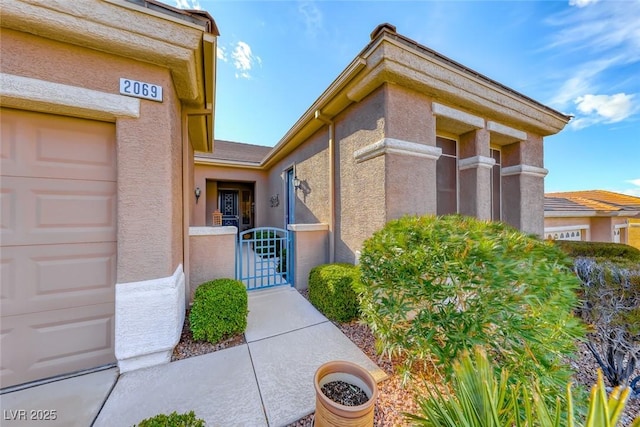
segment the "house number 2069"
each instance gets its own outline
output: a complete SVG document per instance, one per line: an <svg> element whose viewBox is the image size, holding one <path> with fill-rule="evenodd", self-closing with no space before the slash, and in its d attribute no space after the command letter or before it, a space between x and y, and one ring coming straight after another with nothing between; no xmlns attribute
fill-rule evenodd
<svg viewBox="0 0 640 427"><path fill-rule="evenodd" d="M124 78L120 78L120 93L124 95L147 99L155 101L162 102L162 87L158 85Z"/></svg>

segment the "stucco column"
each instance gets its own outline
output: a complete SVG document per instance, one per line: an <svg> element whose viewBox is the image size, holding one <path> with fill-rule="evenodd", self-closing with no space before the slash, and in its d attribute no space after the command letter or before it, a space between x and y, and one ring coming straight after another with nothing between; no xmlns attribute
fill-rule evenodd
<svg viewBox="0 0 640 427"><path fill-rule="evenodd" d="M293 270L293 284L295 288L300 290L308 288L308 280L311 269L316 266L328 263L329 255L328 235L329 231L328 224L321 223L319 224L292 224L288 225L289 233L293 233L293 255L290 266Z"/></svg>
<svg viewBox="0 0 640 427"><path fill-rule="evenodd" d="M548 172L543 166L542 137L528 135L527 140L514 143L503 147L502 187L503 215L504 221L526 232L542 236L544 231L544 178Z"/></svg>
<svg viewBox="0 0 640 427"><path fill-rule="evenodd" d="M496 161L489 156L490 152L489 148L490 134L486 129L478 129L462 135L460 139L459 158L459 212L464 215L474 216L480 219L491 219L491 169Z"/></svg>
<svg viewBox="0 0 640 427"><path fill-rule="evenodd" d="M409 215L435 214L437 209L436 162L442 151L436 147L436 120L432 108L432 100L424 95L395 85L387 85L385 96L385 139L378 143L378 147L385 155L385 189L386 221Z"/></svg>

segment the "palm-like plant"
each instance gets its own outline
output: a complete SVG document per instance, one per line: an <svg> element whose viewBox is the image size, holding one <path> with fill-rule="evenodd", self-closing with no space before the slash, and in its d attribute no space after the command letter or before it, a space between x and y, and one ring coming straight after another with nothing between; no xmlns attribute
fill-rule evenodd
<svg viewBox="0 0 640 427"><path fill-rule="evenodd" d="M478 348L474 353L473 357L467 353L454 365L454 374L452 380L452 396L429 389L429 397L419 398L420 415L406 414L417 425L427 427L504 427L508 426L527 427L615 427L620 419L630 392L629 388L616 387L607 398L602 372L598 370L598 380L591 391L586 419L583 424L577 421L575 416L571 385L567 385L566 400L557 399L555 405L549 405L542 395L539 385L534 381L530 384L510 384L508 371L502 370L498 378L484 351ZM640 427L640 415L632 422L631 427ZM528 388L534 390L530 395Z"/></svg>

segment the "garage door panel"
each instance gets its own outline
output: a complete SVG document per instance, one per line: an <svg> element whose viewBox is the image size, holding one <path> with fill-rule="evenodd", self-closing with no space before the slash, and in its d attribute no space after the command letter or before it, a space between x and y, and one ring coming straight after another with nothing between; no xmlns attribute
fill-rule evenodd
<svg viewBox="0 0 640 427"><path fill-rule="evenodd" d="M1 329L0 386L5 387L115 362L113 341L116 269L117 196L115 126L111 123L1 108L0 183L0 241L2 248L0 255L0 295Z"/></svg>
<svg viewBox="0 0 640 427"><path fill-rule="evenodd" d="M34 314L3 317L2 344L0 363L1 386L6 387L20 383L54 376L62 373L86 369L115 362L114 351L114 304L107 304L43 312ZM11 350L15 346L19 346L29 351L18 353Z"/></svg>
<svg viewBox="0 0 640 427"><path fill-rule="evenodd" d="M3 248L2 255L2 310L3 316L31 313L59 309L71 306L81 306L115 301L116 261L116 242L64 245L17 246Z"/></svg>
<svg viewBox="0 0 640 427"><path fill-rule="evenodd" d="M7 212L7 219L2 220L3 226L1 233L3 245L27 245L108 241L114 239L116 228L117 189L115 182L89 181L33 178L3 177L1 194L6 201L1 209ZM20 195L20 203L17 203L17 195Z"/></svg>
<svg viewBox="0 0 640 427"><path fill-rule="evenodd" d="M3 141L2 146L2 161L3 175L8 176L63 178L116 181L115 127L111 124L82 119L3 109L2 114ZM37 121L37 126L33 126L33 121Z"/></svg>
<svg viewBox="0 0 640 427"><path fill-rule="evenodd" d="M16 210L16 194L14 190L5 186L4 180L3 178L2 187L0 190L0 211L1 215L0 222L0 231L3 241L5 237L8 238L10 234L12 234L16 228L15 214Z"/></svg>

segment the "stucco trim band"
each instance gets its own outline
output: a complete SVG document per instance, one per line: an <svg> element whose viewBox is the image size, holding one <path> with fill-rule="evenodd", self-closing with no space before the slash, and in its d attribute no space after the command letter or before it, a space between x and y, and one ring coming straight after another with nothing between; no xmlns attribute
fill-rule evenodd
<svg viewBox="0 0 640 427"><path fill-rule="evenodd" d="M218 227L202 226L197 227L189 227L189 236L200 236L223 235L237 235L238 231L237 227L233 226L222 226Z"/></svg>
<svg viewBox="0 0 640 427"><path fill-rule="evenodd" d="M112 94L94 90L4 73L0 73L0 102L5 107L24 109L47 113L53 113L85 118L113 121L121 117L140 118L140 99Z"/></svg>
<svg viewBox="0 0 640 427"><path fill-rule="evenodd" d="M436 160L440 157L442 150L438 147L415 143L391 138L383 138L383 139L354 152L354 157L357 163L363 162L387 153L394 154L426 158Z"/></svg>
<svg viewBox="0 0 640 427"><path fill-rule="evenodd" d="M531 176L544 178L548 174L548 170L544 168L537 167L529 165L521 164L507 167L503 167L501 173L502 176L523 175L527 175Z"/></svg>
<svg viewBox="0 0 640 427"><path fill-rule="evenodd" d="M432 111L435 116L440 116L448 118L471 126L475 128L484 128L485 123L483 118L434 102L432 104Z"/></svg>
<svg viewBox="0 0 640 427"><path fill-rule="evenodd" d="M458 160L458 166L459 170L463 170L477 168L482 168L491 169L496 163L495 159L488 157L479 155L471 157Z"/></svg>
<svg viewBox="0 0 640 427"><path fill-rule="evenodd" d="M325 223L320 223L316 224L290 224L286 227L289 231L300 232L323 231L327 231L329 229L329 225Z"/></svg>
<svg viewBox="0 0 640 427"><path fill-rule="evenodd" d="M499 123L492 121L487 121L487 130L509 137L513 138L514 141L525 141L527 138L527 133Z"/></svg>
<svg viewBox="0 0 640 427"><path fill-rule="evenodd" d="M182 264L180 264L172 276L142 281L116 284L115 307L115 353L121 373L170 362L172 351L179 341L185 317L185 277Z"/></svg>

